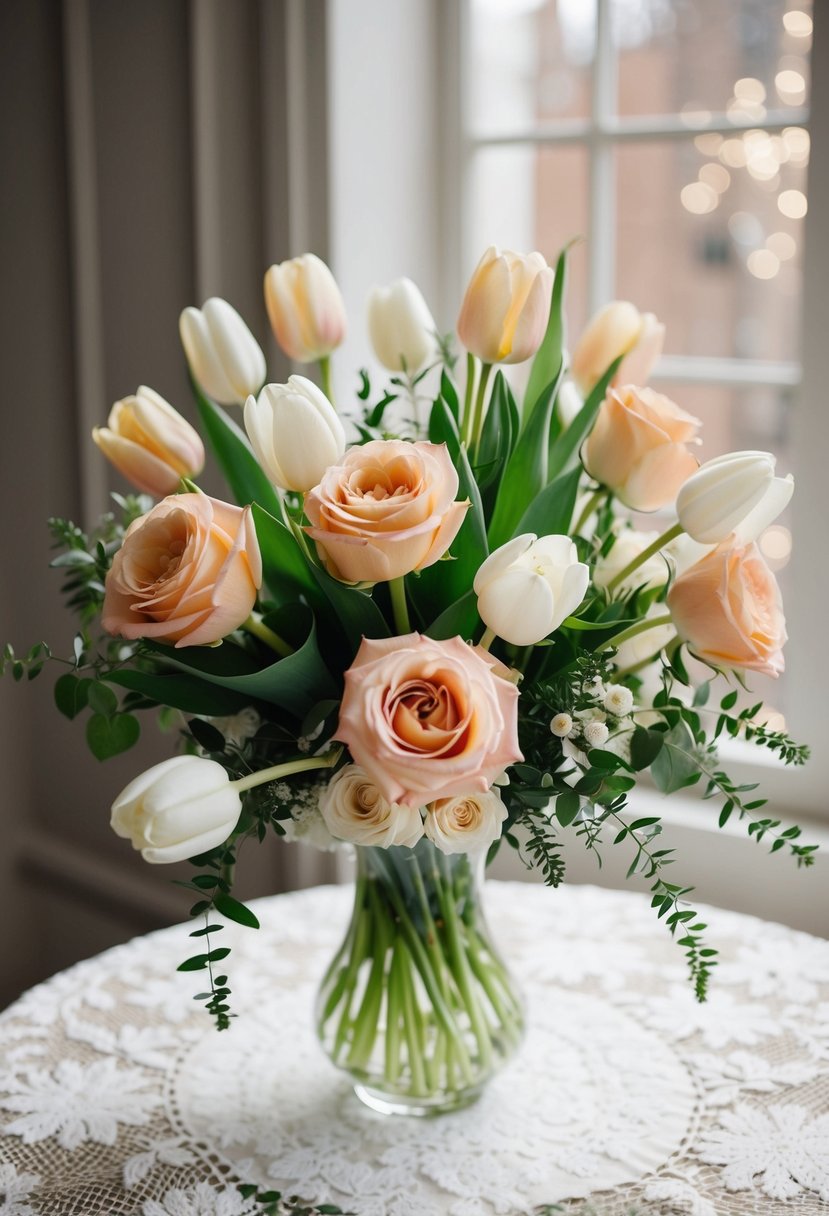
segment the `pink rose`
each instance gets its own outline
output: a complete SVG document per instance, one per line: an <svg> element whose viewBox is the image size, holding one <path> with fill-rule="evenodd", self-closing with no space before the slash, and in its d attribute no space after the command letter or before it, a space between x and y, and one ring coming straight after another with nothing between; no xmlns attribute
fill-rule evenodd
<svg viewBox="0 0 829 1216"><path fill-rule="evenodd" d="M717 666L748 669L777 677L784 669L783 646L787 638L780 591L775 578L754 543L741 547L727 540L682 573L671 586L667 599L677 632L699 656Z"/></svg>
<svg viewBox="0 0 829 1216"><path fill-rule="evenodd" d="M613 491L626 506L639 511L653 511L674 502L681 486L698 467L698 462L686 445L695 441L699 420L688 414L667 397L647 388L628 386L610 391L601 406L593 429L582 449L583 464L589 475Z"/></svg>
<svg viewBox="0 0 829 1216"><path fill-rule="evenodd" d="M433 564L445 553L459 530L469 503L455 501L460 481L444 444L379 440L349 449L342 464L328 468L319 485L305 494L305 511L312 525L308 530L331 574L344 581L373 583L391 580Z"/></svg>
<svg viewBox="0 0 829 1216"><path fill-rule="evenodd" d="M169 496L130 525L108 573L101 625L110 634L131 638L151 638L181 647L218 642L250 616L262 578L261 557L250 508L241 509L198 493Z"/></svg>
<svg viewBox="0 0 829 1216"><path fill-rule="evenodd" d="M458 637L441 642L414 633L389 639L364 639L351 668L347 670L336 738L347 745L355 762L363 767L389 802L416 807L441 799L488 790L497 776L510 764L522 759L517 736L518 689L506 676L507 669L484 650L472 647Z"/></svg>

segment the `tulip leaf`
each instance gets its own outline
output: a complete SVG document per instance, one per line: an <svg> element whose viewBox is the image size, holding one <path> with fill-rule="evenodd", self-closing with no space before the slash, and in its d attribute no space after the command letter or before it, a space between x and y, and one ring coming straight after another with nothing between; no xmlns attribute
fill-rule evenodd
<svg viewBox="0 0 829 1216"><path fill-rule="evenodd" d="M480 627L480 620L477 609L477 598L472 589L443 611L427 628L428 637L438 640L444 640L452 637L459 636L466 640L471 640Z"/></svg>
<svg viewBox="0 0 829 1216"><path fill-rule="evenodd" d="M460 416L460 404L457 392L454 384L444 367L441 372L440 387L440 393L447 405L457 425L459 424Z"/></svg>
<svg viewBox="0 0 829 1216"><path fill-rule="evenodd" d="M224 716L234 714L251 704L251 698L224 688L220 688L200 677L178 673L161 674L126 668L107 674L107 681L137 692L161 705L165 705L189 714L203 714L207 716Z"/></svg>
<svg viewBox="0 0 829 1216"><path fill-rule="evenodd" d="M458 425L450 407L441 394L434 400L429 419L429 441L436 444L445 443L454 462L457 463L457 455L460 448L460 437Z"/></svg>
<svg viewBox="0 0 829 1216"><path fill-rule="evenodd" d="M562 367L565 328L564 324L563 303L566 277L568 245L559 254L552 290L550 314L545 334L533 360L523 404L523 414L525 423L529 421L532 412L542 393L559 378Z"/></svg>
<svg viewBox="0 0 829 1216"><path fill-rule="evenodd" d="M312 565L310 569L312 577L325 598L335 619L345 634L355 653L363 637L377 638L391 636L385 617L369 592L359 590L332 577L320 566Z"/></svg>
<svg viewBox="0 0 829 1216"><path fill-rule="evenodd" d="M609 366L609 367L591 391L579 412L551 446L549 456L547 476L551 479L567 469L578 456L578 450L592 428L601 405L607 393L607 389L621 362L622 355Z"/></svg>
<svg viewBox="0 0 829 1216"><path fill-rule="evenodd" d="M108 716L95 712L87 721L86 734L87 743L94 756L101 761L122 753L132 747L138 740L140 733L140 726L137 718L130 714L118 713Z"/></svg>
<svg viewBox="0 0 829 1216"><path fill-rule="evenodd" d="M273 514L280 514L280 498L258 463L244 432L221 408L203 394L196 384L191 380L200 416L207 438L238 505L245 506L256 502Z"/></svg>
<svg viewBox="0 0 829 1216"><path fill-rule="evenodd" d="M579 466L566 473L561 474L548 484L527 508L514 530L514 536L532 532L538 536L562 534L568 535L578 491L582 468Z"/></svg>
<svg viewBox="0 0 829 1216"><path fill-rule="evenodd" d="M489 542L492 550L501 545L513 535L514 530L527 508L548 483L548 437L553 405L562 373L559 368L559 378L543 390L537 401L504 471L489 529Z"/></svg>
<svg viewBox="0 0 829 1216"><path fill-rule="evenodd" d="M495 378L490 402L475 455L475 472L479 487L483 491L497 480L513 449L520 427L517 408L503 373L499 370Z"/></svg>

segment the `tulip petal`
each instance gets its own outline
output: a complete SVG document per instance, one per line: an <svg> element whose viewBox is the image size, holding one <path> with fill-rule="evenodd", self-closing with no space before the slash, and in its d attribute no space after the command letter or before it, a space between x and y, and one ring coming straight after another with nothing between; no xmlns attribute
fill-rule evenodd
<svg viewBox="0 0 829 1216"><path fill-rule="evenodd" d="M497 580L486 584L478 598L478 612L485 624L504 640L518 646L532 645L540 641L551 631L554 611L554 599L552 590L545 579L524 568L514 566L501 574Z"/></svg>
<svg viewBox="0 0 829 1216"><path fill-rule="evenodd" d="M794 491L794 480L791 474L784 478L774 477L765 495L736 528L735 534L740 544L747 544L757 539L760 535L783 511L790 501Z"/></svg>

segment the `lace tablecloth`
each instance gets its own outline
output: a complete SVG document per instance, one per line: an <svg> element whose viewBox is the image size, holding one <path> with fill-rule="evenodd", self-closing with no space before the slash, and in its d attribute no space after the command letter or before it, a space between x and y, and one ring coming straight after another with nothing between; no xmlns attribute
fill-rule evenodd
<svg viewBox="0 0 829 1216"><path fill-rule="evenodd" d="M352 896L347 888L321 888L259 901L260 932L231 928L234 949L228 966L238 1018L220 1035L192 999L200 975L174 971L191 946L187 925L155 933L78 965L26 994L0 1018L0 1216L247 1216L260 1210L235 1188L241 1181L368 1216L495 1216L558 1211L623 1216L815 1213L829 1206L829 942L733 913L710 909L709 935L723 954L705 1007L694 1003L682 957L642 896L589 888L490 883L487 892L489 920L528 996L529 1030L520 1053L472 1109L430 1121L379 1116L362 1106L316 1045L310 1016L316 985L345 928Z"/></svg>

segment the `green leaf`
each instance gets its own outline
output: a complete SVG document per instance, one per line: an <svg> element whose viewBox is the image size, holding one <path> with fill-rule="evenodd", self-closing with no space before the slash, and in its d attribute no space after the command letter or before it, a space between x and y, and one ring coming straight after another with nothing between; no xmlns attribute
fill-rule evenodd
<svg viewBox="0 0 829 1216"><path fill-rule="evenodd" d="M456 388L445 367L441 372L440 385L440 394L448 406L451 413L457 425L460 419L460 403Z"/></svg>
<svg viewBox="0 0 829 1216"><path fill-rule="evenodd" d="M683 721L678 721L668 732L663 734L663 745L650 767L655 784L662 793L668 794L698 782L700 775L699 768L691 754L695 743Z"/></svg>
<svg viewBox="0 0 829 1216"><path fill-rule="evenodd" d="M517 441L519 426L519 417L511 391L500 368L495 377L490 401L475 456L475 471L479 486L482 491L498 478Z"/></svg>
<svg viewBox="0 0 829 1216"><path fill-rule="evenodd" d="M207 965L207 954L203 954L190 957L179 965L176 970L180 972L186 972L204 969Z"/></svg>
<svg viewBox="0 0 829 1216"><path fill-rule="evenodd" d="M311 569L312 576L325 601L329 618L343 631L354 653L358 649L363 637L382 638L390 636L390 631L384 616L372 597L370 591L361 591L332 577L321 567L314 565Z"/></svg>
<svg viewBox="0 0 829 1216"><path fill-rule="evenodd" d="M255 929L259 928L260 924L254 913L244 904L227 894L219 893L214 898L214 907L226 918L242 925Z"/></svg>
<svg viewBox="0 0 829 1216"><path fill-rule="evenodd" d="M270 596L276 604L294 603L300 596L314 597L316 589L310 565L292 531L271 512L258 504L253 505L253 517L262 557L264 577Z"/></svg>
<svg viewBox="0 0 829 1216"><path fill-rule="evenodd" d="M54 698L58 710L69 719L73 719L87 705L89 690L93 683L92 680L79 678L69 672L57 678L54 688Z"/></svg>
<svg viewBox="0 0 829 1216"><path fill-rule="evenodd" d="M87 693L88 704L95 713L110 718L116 711L118 707L118 700L114 692L105 684L98 681L92 681Z"/></svg>
<svg viewBox="0 0 829 1216"><path fill-rule="evenodd" d="M563 304L566 276L568 247L564 248L558 257L552 291L550 312L546 332L533 361L524 399L524 418L528 419L532 410L544 391L559 378L562 366L562 354L564 343L564 325Z"/></svg>
<svg viewBox="0 0 829 1216"><path fill-rule="evenodd" d="M101 761L128 750L137 742L140 734L140 726L138 720L130 714L117 713L110 717L95 713L87 720L86 735L88 745L94 756Z"/></svg>
<svg viewBox="0 0 829 1216"><path fill-rule="evenodd" d="M439 641L458 636L468 641L480 630L480 620L477 610L477 597L472 589L441 613L427 628L428 636Z"/></svg>
<svg viewBox="0 0 829 1216"><path fill-rule="evenodd" d="M430 442L437 444L445 443L454 462L460 447L460 435L457 421L448 404L441 395L436 398L430 412L428 433Z"/></svg>
<svg viewBox="0 0 829 1216"><path fill-rule="evenodd" d="M190 378L201 420L210 446L238 504L244 506L256 502L272 514L280 514L280 502L276 492L258 463L245 433L221 408L203 394L197 384Z"/></svg>
<svg viewBox="0 0 829 1216"><path fill-rule="evenodd" d="M725 695L720 702L720 706L722 710L727 711L731 710L736 704L738 696L738 690L735 689Z"/></svg>
<svg viewBox="0 0 829 1216"><path fill-rule="evenodd" d="M191 718L188 723L188 729L200 747L209 752L222 752L225 747L225 739L221 732L213 725L199 718Z"/></svg>
<svg viewBox="0 0 829 1216"><path fill-rule="evenodd" d="M664 732L637 726L634 731L631 741L630 756L631 767L636 771L640 771L649 767L657 757L662 748L665 738Z"/></svg>
<svg viewBox="0 0 829 1216"><path fill-rule="evenodd" d="M174 673L153 673L135 669L123 669L107 674L107 681L140 693L161 705L168 706L188 714L203 714L207 716L224 716L233 714L251 704L251 698L224 688L219 688L194 675Z"/></svg>
<svg viewBox="0 0 829 1216"><path fill-rule="evenodd" d="M529 506L548 483L548 438L553 405L559 381L557 380L543 391L537 401L503 473L489 530L489 544L493 550L512 537L516 526Z"/></svg>
<svg viewBox="0 0 829 1216"><path fill-rule="evenodd" d="M529 505L514 530L514 536L532 532L538 536L562 534L568 535L578 491L582 469L578 466L570 471L559 476L548 484Z"/></svg>
<svg viewBox="0 0 829 1216"><path fill-rule="evenodd" d="M583 441L591 430L600 407L606 395L608 386L621 362L621 355L607 370L588 396L579 412L551 447L547 473L550 480L556 477L578 459L578 452Z"/></svg>
<svg viewBox="0 0 829 1216"><path fill-rule="evenodd" d="M561 825L567 827L574 821L580 810L581 800L579 796L574 790L561 792L556 799L555 806L555 815Z"/></svg>
<svg viewBox="0 0 829 1216"><path fill-rule="evenodd" d="M710 681L705 681L696 688L693 699L693 704L696 708L705 706L709 698L710 690Z"/></svg>

